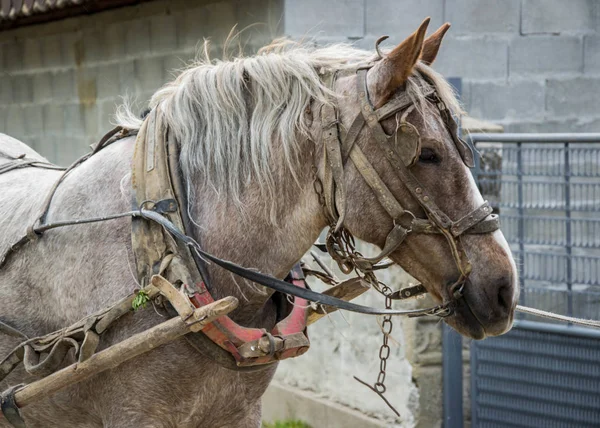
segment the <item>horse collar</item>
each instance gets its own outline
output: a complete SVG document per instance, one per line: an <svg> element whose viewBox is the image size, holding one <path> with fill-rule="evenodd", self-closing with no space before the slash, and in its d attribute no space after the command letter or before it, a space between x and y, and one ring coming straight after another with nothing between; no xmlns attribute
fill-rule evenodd
<svg viewBox="0 0 600 428"><path fill-rule="evenodd" d="M195 348L224 367L237 370L259 368L279 360L300 355L307 351L310 345L306 330L307 311L310 306L304 299L296 297L293 306L285 298L281 299L283 317L271 331L241 326L227 316L222 316L197 333L191 333L185 336ZM133 206L147 208L161 213L184 233L190 230L190 222L187 216L185 189L178 167L179 151L177 145L170 139L158 106L147 117L137 136L132 169L132 183L134 191ZM173 241L158 223L139 217L132 220L132 243L135 256L137 273L141 286L148 284L152 275L160 274L173 284L180 285L180 291L186 295L197 308L215 301L211 292L210 279L203 260L186 246ZM299 288L306 289L305 278L298 264L285 280Z"/></svg>

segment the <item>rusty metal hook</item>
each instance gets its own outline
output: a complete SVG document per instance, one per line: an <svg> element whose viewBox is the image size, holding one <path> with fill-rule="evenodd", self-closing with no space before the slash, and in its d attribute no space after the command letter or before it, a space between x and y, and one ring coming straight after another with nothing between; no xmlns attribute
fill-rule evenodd
<svg viewBox="0 0 600 428"><path fill-rule="evenodd" d="M364 381L355 376L353 376L355 380L364 385L370 389L378 395L387 405L398 417L402 416L400 414L387 399L383 394L385 391L385 389L380 390L375 387L377 386L372 386Z"/></svg>

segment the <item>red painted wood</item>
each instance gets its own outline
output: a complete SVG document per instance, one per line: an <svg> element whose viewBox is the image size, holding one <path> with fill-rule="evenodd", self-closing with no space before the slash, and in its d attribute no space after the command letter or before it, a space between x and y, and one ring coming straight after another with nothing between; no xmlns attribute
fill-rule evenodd
<svg viewBox="0 0 600 428"><path fill-rule="evenodd" d="M256 341L265 335L266 331L262 329L244 327L236 323L227 316L222 316L206 326L202 331L212 341L220 347L230 352L240 366L246 365L267 364L275 361L300 355L308 350L308 346L303 346L287 349L277 355L259 357L246 360L239 353L237 349L245 343ZM306 325L308 302L300 298L296 298L295 303L287 317L279 322L270 333L274 336L278 336L284 339L294 334L306 334ZM213 302L214 300L202 282L196 286L201 292L194 294L191 300L195 307L201 307ZM295 279L291 281L296 287L307 288L304 279Z"/></svg>

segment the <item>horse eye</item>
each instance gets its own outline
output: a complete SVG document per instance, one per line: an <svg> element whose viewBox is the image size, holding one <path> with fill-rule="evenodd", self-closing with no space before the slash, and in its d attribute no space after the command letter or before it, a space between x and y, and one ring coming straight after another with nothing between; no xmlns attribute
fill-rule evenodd
<svg viewBox="0 0 600 428"><path fill-rule="evenodd" d="M440 161L439 157L436 154L432 149L428 148L423 148L421 151L419 158L419 161L423 163L439 163Z"/></svg>

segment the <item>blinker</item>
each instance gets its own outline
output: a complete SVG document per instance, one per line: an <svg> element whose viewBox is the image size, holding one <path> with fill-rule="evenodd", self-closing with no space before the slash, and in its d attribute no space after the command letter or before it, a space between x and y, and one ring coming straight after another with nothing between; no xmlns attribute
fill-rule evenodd
<svg viewBox="0 0 600 428"><path fill-rule="evenodd" d="M416 127L412 124L408 122L402 122L399 128L399 135L395 134L392 138L396 139L394 146L397 153L400 157L405 166L410 167L416 163L421 153L421 140L420 135Z"/></svg>
<svg viewBox="0 0 600 428"><path fill-rule="evenodd" d="M472 148L463 140L455 134L453 134L453 138L456 146L461 157L466 166L470 168L474 168L474 154Z"/></svg>

